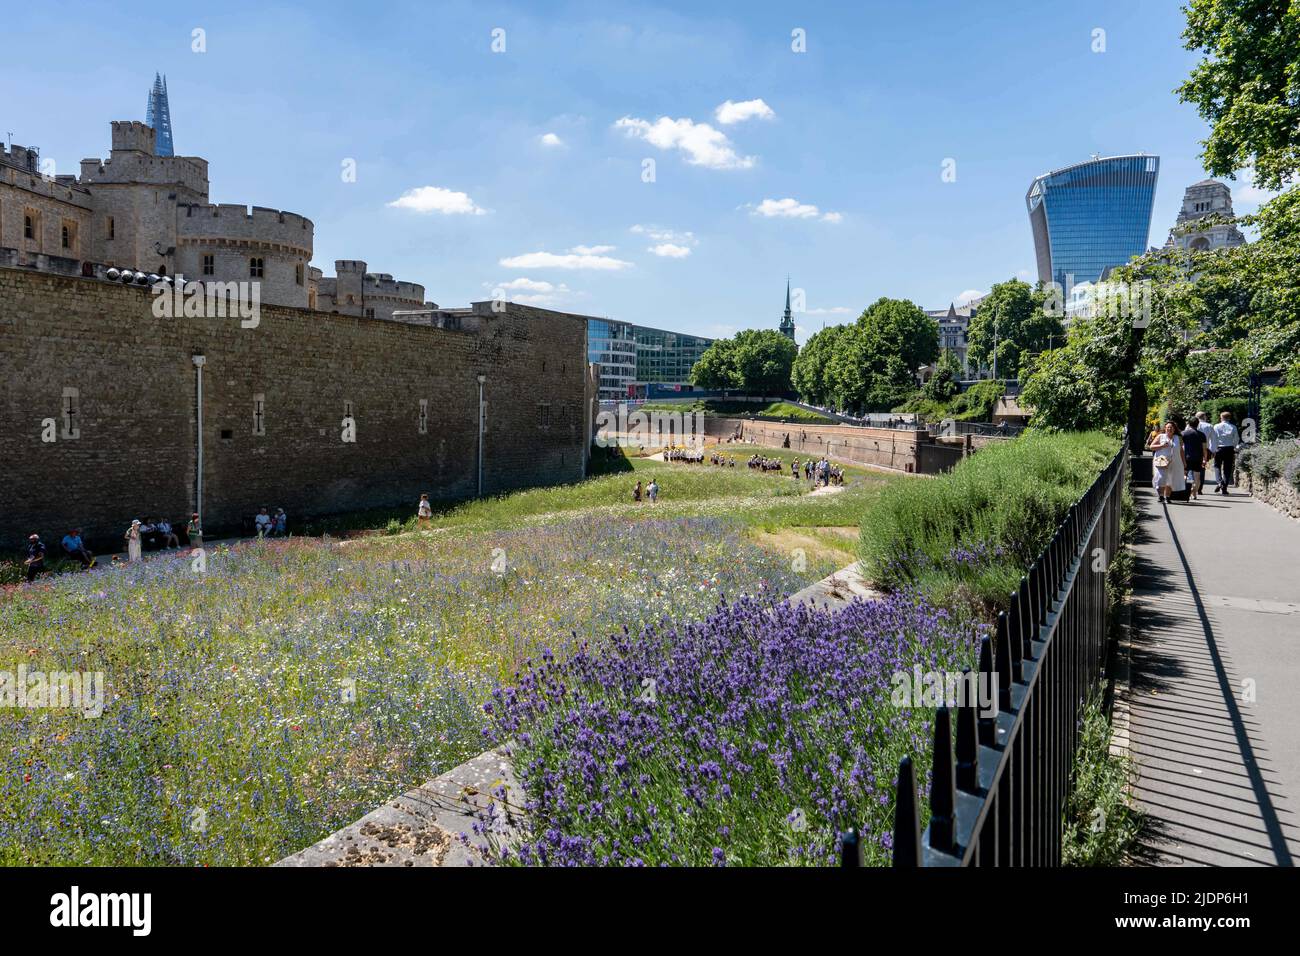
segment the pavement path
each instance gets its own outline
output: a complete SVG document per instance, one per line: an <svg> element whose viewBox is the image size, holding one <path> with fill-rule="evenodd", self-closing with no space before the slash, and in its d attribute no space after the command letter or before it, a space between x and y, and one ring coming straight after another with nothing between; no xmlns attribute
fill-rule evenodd
<svg viewBox="0 0 1300 956"><path fill-rule="evenodd" d="M1149 817L1136 860L1157 865L1293 865L1300 857L1300 598L1300 524L1239 492L1226 498L1210 493L1198 502L1160 505L1151 488L1138 488L1136 494L1141 519L1136 554L1130 688L1127 701L1129 744L1138 770L1133 795Z"/></svg>

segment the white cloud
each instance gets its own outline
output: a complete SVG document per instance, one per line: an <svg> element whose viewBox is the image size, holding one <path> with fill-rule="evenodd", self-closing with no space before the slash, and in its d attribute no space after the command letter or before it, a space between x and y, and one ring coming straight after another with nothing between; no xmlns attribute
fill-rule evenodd
<svg viewBox="0 0 1300 956"><path fill-rule="evenodd" d="M820 219L827 222L838 223L844 218L841 213L828 211L824 213L815 205L801 202L789 197L780 200L765 199L753 210L754 214L769 218Z"/></svg>
<svg viewBox="0 0 1300 956"><path fill-rule="evenodd" d="M619 271L631 267L633 263L603 255L578 253L558 254L539 251L500 259L499 264L506 268L529 269L544 269L548 268L574 270Z"/></svg>
<svg viewBox="0 0 1300 956"><path fill-rule="evenodd" d="M535 280L525 277L520 277L509 281L493 284L492 288L500 288L504 290L521 290L536 293L566 293L570 290L563 283L557 284L542 280Z"/></svg>
<svg viewBox="0 0 1300 956"><path fill-rule="evenodd" d="M580 255L594 255L599 256L614 251L616 247L612 245L596 245L592 246L582 245L578 245L569 249L568 252Z"/></svg>
<svg viewBox="0 0 1300 956"><path fill-rule="evenodd" d="M688 163L714 169L752 168L756 161L754 156L738 156L732 143L725 134L706 123L696 123L688 118L676 119L661 117L652 123L643 119L625 116L614 123L614 128L623 129L628 135L641 139L662 150L678 149L686 155Z"/></svg>
<svg viewBox="0 0 1300 956"><path fill-rule="evenodd" d="M690 255L692 251L690 247L671 243L662 243L648 248L648 251L657 256L671 258L684 258Z"/></svg>
<svg viewBox="0 0 1300 956"><path fill-rule="evenodd" d="M562 139L556 134L552 132L547 132L539 138L541 145L552 148L559 147L566 145Z"/></svg>
<svg viewBox="0 0 1300 956"><path fill-rule="evenodd" d="M753 118L770 119L776 116L774 112L761 98L739 102L734 102L729 99L715 109L715 117L720 124L727 125L736 124Z"/></svg>
<svg viewBox="0 0 1300 956"><path fill-rule="evenodd" d="M987 294L987 292L977 289L966 289L959 293L952 302L957 305L964 305Z"/></svg>
<svg viewBox="0 0 1300 956"><path fill-rule="evenodd" d="M805 310L805 314L810 315L830 315L851 314L854 310L848 307L836 306L837 307L818 308Z"/></svg>
<svg viewBox="0 0 1300 956"><path fill-rule="evenodd" d="M435 213L446 214L464 214L483 215L488 211L476 205L466 193L433 186L423 186L409 190L396 200L386 203L390 207L410 210L423 214Z"/></svg>
<svg viewBox="0 0 1300 956"><path fill-rule="evenodd" d="M629 231L646 237L657 242L670 242L697 246L698 242L691 231L678 231L659 227L637 224L630 227Z"/></svg>

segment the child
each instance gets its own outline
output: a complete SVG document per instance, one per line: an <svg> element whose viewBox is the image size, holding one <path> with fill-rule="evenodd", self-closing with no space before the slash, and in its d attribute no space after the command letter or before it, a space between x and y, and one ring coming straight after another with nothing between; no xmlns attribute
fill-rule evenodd
<svg viewBox="0 0 1300 956"><path fill-rule="evenodd" d="M431 521L432 511L429 496L426 492L425 494L421 494L417 509L417 514L418 524L422 527L427 526Z"/></svg>

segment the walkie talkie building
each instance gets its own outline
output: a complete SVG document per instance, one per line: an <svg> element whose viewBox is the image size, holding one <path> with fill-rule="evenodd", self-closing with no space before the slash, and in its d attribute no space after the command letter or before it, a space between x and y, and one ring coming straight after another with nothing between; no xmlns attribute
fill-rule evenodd
<svg viewBox="0 0 1300 956"><path fill-rule="evenodd" d="M1039 280L1045 283L1057 282L1062 290L1084 282L1097 283L1107 268L1123 264L1147 249L1160 158L1142 154L1093 159L1044 174L1033 181L1025 198L1033 232Z"/></svg>

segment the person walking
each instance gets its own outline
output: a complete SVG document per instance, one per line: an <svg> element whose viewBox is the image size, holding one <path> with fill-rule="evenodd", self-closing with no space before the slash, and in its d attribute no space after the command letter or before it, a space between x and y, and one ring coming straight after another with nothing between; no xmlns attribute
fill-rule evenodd
<svg viewBox="0 0 1300 956"><path fill-rule="evenodd" d="M657 503L657 498L659 491L659 487L656 480L652 478L650 483L647 488L647 493L650 503L654 504Z"/></svg>
<svg viewBox="0 0 1300 956"><path fill-rule="evenodd" d="M1181 436L1177 430L1173 421L1167 421L1163 429L1147 447L1153 454L1153 483L1162 504L1168 504L1174 493L1183 491L1185 486L1185 467L1184 452Z"/></svg>
<svg viewBox="0 0 1300 956"><path fill-rule="evenodd" d="M633 501L637 503L641 502L642 498L642 483L638 480L633 490Z"/></svg>
<svg viewBox="0 0 1300 956"><path fill-rule="evenodd" d="M187 539L191 548L202 548L202 543L203 534L200 524L199 515L196 511L192 516L186 527Z"/></svg>
<svg viewBox="0 0 1300 956"><path fill-rule="evenodd" d="M1194 424L1204 437L1208 460L1212 462L1217 451L1217 438L1213 426L1209 421L1209 415L1204 411L1198 411L1194 417Z"/></svg>
<svg viewBox="0 0 1300 956"><path fill-rule="evenodd" d="M1215 463L1217 476L1216 492L1229 496L1229 487L1233 482L1236 451L1240 441L1239 433L1233 422L1231 412L1225 411L1220 414L1220 422L1213 427L1216 441Z"/></svg>
<svg viewBox="0 0 1300 956"><path fill-rule="evenodd" d="M1206 464L1210 459L1204 435L1199 429L1197 423L1198 419L1194 417L1187 424L1181 434L1185 457L1189 495L1190 500L1197 500L1200 496Z"/></svg>
<svg viewBox="0 0 1300 956"><path fill-rule="evenodd" d="M417 508L417 518L418 524L422 527L426 527L431 523L432 511L428 493L421 494Z"/></svg>
<svg viewBox="0 0 1300 956"><path fill-rule="evenodd" d="M141 523L139 519L133 519L130 526L123 536L127 543L128 561L132 563L141 561L142 552L141 533Z"/></svg>
<svg viewBox="0 0 1300 956"><path fill-rule="evenodd" d="M27 556L24 561L26 582L30 584L44 568L45 548L37 533L32 533L28 538Z"/></svg>

